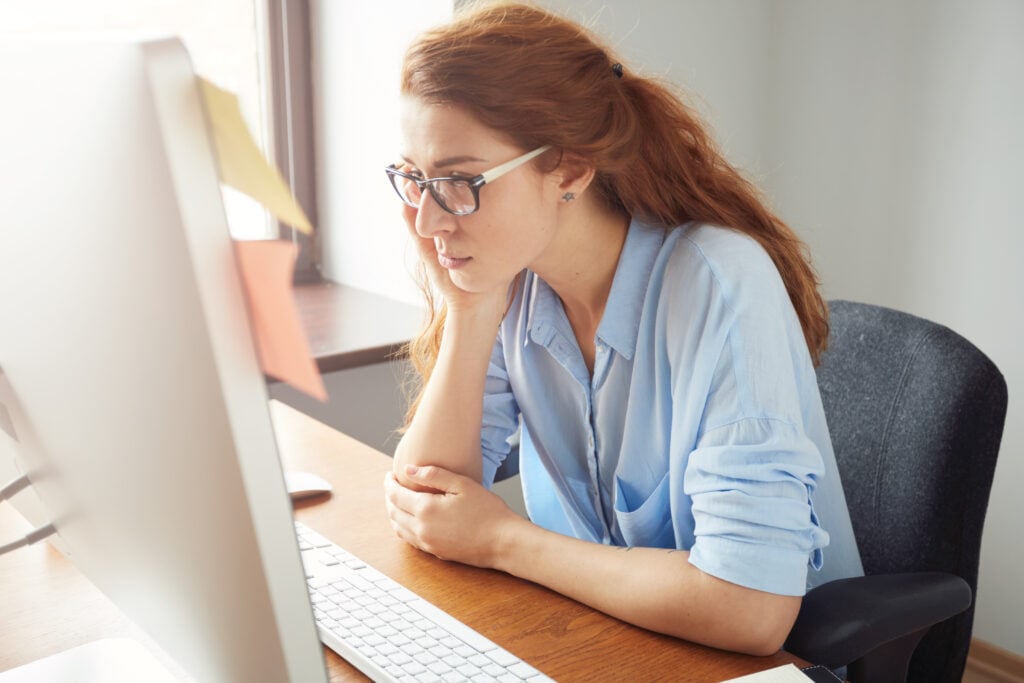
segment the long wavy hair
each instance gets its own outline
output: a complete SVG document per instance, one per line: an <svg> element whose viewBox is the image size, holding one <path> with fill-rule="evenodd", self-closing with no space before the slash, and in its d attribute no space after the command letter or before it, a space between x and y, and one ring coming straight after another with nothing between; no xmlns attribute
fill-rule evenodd
<svg viewBox="0 0 1024 683"><path fill-rule="evenodd" d="M812 359L817 364L828 338L828 311L804 243L767 206L758 189L725 159L698 115L677 96L670 85L617 66L618 60L586 28L542 9L520 3L486 2L463 7L452 22L422 34L405 53L400 92L427 102L457 105L525 150L548 144L553 149L531 163L555 167L565 154L584 160L597 169L592 187L610 206L668 228L695 221L727 227L751 236L768 252L781 276L801 324ZM421 284L428 303L428 322L406 350L418 377L405 420L411 421L437 358L447 312L443 302L435 299L424 276Z"/></svg>

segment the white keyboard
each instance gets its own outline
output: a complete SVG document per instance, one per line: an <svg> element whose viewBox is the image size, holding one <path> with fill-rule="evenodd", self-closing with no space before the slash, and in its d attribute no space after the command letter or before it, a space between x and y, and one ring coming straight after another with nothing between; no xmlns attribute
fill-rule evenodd
<svg viewBox="0 0 1024 683"><path fill-rule="evenodd" d="M423 599L301 523L295 523L320 640L374 681L456 682L461 681L487 681L540 683L551 679L429 602Z"/></svg>

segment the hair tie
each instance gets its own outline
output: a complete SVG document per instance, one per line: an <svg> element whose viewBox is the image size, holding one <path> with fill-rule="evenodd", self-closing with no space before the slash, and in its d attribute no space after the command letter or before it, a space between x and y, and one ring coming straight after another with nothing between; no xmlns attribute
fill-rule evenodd
<svg viewBox="0 0 1024 683"><path fill-rule="evenodd" d="M617 78L621 79L623 75L623 67L621 63L614 63L611 68L613 72Z"/></svg>

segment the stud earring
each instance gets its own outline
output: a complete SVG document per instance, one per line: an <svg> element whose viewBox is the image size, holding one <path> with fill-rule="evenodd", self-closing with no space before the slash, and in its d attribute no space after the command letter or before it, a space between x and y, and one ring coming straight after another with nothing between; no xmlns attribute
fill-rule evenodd
<svg viewBox="0 0 1024 683"><path fill-rule="evenodd" d="M575 194L572 192L567 192L562 196L563 201L568 202L573 201L571 200L575 199Z"/></svg>

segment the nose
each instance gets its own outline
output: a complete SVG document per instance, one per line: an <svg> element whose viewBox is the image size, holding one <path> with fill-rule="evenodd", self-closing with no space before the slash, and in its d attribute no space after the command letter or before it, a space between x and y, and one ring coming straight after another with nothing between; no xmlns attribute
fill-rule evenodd
<svg viewBox="0 0 1024 683"><path fill-rule="evenodd" d="M441 208L429 191L424 191L421 197L419 208L416 212L415 223L416 232L423 238L432 238L438 235L452 232L455 228L455 216Z"/></svg>

